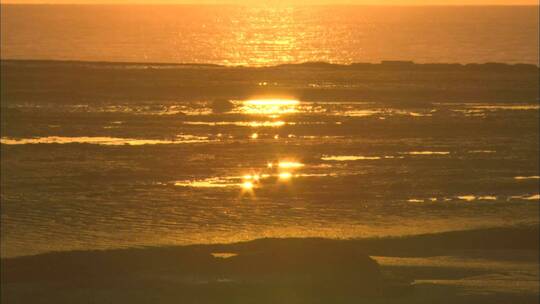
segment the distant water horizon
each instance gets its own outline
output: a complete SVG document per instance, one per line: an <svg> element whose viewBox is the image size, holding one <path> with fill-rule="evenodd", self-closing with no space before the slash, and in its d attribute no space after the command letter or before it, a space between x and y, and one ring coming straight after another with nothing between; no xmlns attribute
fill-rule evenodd
<svg viewBox="0 0 540 304"><path fill-rule="evenodd" d="M326 62L334 64L377 63L384 61L413 61L417 63L484 63L488 62L538 64L538 6L420 6L402 7L380 6L333 6L255 7L226 5L25 5L1 4L1 59L92 61L109 62L191 64L215 64L229 66L269 66L310 62Z"/></svg>
<svg viewBox="0 0 540 304"><path fill-rule="evenodd" d="M190 66L234 68L268 68L288 66L295 67L300 67L304 66L308 67L327 68L349 68L378 67L405 68L410 67L414 68L423 67L443 68L447 67L451 68L458 67L491 67L495 68L512 67L536 67L540 68L540 63L527 63L517 62L513 63L501 62L484 62L480 63L474 62L465 63L453 62L416 62L413 60L381 60L377 62L360 62L338 63L323 61L307 61L287 63L280 63L264 66L234 65L227 65L216 63L208 63L186 62L123 61L92 60L62 59L43 59L21 58L14 59L6 58L0 58L0 62L6 63L25 64L30 64L34 63L39 64L66 65L83 65L87 64L99 66L106 66L111 65L126 68L133 66L160 68Z"/></svg>

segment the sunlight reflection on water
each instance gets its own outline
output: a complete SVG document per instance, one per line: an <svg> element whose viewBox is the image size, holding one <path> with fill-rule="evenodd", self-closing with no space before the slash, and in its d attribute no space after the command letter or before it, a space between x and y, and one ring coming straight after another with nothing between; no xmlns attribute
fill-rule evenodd
<svg viewBox="0 0 540 304"><path fill-rule="evenodd" d="M213 177L197 180L187 180L174 182L174 186L198 188L215 188L238 187L244 190L252 190L255 188L262 186L263 183L271 179L281 181L288 181L293 178L306 177L319 177L328 176L331 174L316 174L310 173L304 174L298 173L293 175L293 172L305 166L304 164L296 161L279 161L274 164L271 162L267 163L266 167L252 169L251 171L256 173L250 173L238 176Z"/></svg>
<svg viewBox="0 0 540 304"><path fill-rule="evenodd" d="M353 237L427 231L427 221L440 221L434 229L443 230L523 222L537 223L538 200L537 133L521 134L526 126L537 126L538 110L521 107L513 109L472 109L473 105L445 105L431 104L419 109L404 110L391 104L369 103L262 102L251 103L238 100L229 113L211 113L206 101L153 106L141 104L107 108L105 117L98 105L83 107L21 107L12 111L16 116L32 115L32 120L1 138L3 156L10 160L4 164L14 183L2 188L6 225L14 231L15 225L26 239L12 238L9 244L21 244L18 250L25 252L28 240L41 241L24 233L46 228L55 238L43 238L43 248L84 247L93 234L109 236L102 242L113 246L138 245L140 232L158 229L164 240L175 244L207 241L213 238L219 242L267 236L310 236ZM106 232L117 231L115 224L134 235L132 242L121 242ZM487 133L483 125L494 123L511 126L512 133ZM66 243L49 245L68 229L74 231ZM79 240L87 229L86 220L97 223L87 240ZM470 110L494 119L486 120L453 110ZM54 144L96 144L93 148ZM470 131L448 128L455 125L467 125ZM156 232L143 241L154 245ZM48 186L56 188L52 195L43 195ZM186 115L160 115L178 110ZM412 113L433 114L428 117L417 117ZM240 112L246 106L259 110ZM51 144L26 148L26 144ZM392 129L396 134L375 132ZM246 205L239 198L253 199ZM59 213L63 222L53 221ZM441 126L441 130L429 130L434 126Z"/></svg>
<svg viewBox="0 0 540 304"><path fill-rule="evenodd" d="M191 121L187 121L182 124L189 125L197 125L220 126L225 126L230 125L234 126L251 127L255 128L264 127L270 127L274 128L281 127L287 125L295 125L295 122L275 121L225 121L213 122Z"/></svg>
<svg viewBox="0 0 540 304"><path fill-rule="evenodd" d="M401 154L419 155L447 155L451 153L448 151L411 151L409 152L404 152Z"/></svg>
<svg viewBox="0 0 540 304"><path fill-rule="evenodd" d="M467 202L498 202L521 201L536 201L540 200L540 194L535 194L513 195L509 196L483 195L468 194L466 195L460 195L452 197L440 197L418 198L413 198L407 199L407 202L412 203L416 203L455 202L460 202L458 201Z"/></svg>
<svg viewBox="0 0 540 304"><path fill-rule="evenodd" d="M324 155L326 156L321 157L321 160L328 161L347 161L366 160L378 160L382 158L378 156L359 156L361 155L356 156L352 155L332 156L328 156Z"/></svg>
<svg viewBox="0 0 540 304"><path fill-rule="evenodd" d="M297 100L293 99L287 99L274 98L270 99L255 99L247 100L243 102L240 108L240 113L251 114L260 114L269 115L271 114L278 115L294 113L298 112L297 106L301 103Z"/></svg>
<svg viewBox="0 0 540 304"><path fill-rule="evenodd" d="M191 135L177 135L175 139L170 140L154 139L114 138L116 137L91 137L87 136L75 137L51 136L43 137L14 139L16 138L2 137L0 140L0 144L13 145L38 144L68 144L72 143L106 145L114 146L119 145L130 145L134 146L145 145L170 144L201 143L209 142L208 137L204 137Z"/></svg>

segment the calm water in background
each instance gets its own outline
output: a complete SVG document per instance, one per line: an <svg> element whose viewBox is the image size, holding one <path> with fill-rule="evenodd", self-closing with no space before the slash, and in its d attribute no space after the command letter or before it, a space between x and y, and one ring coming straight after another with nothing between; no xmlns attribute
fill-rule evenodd
<svg viewBox="0 0 540 304"><path fill-rule="evenodd" d="M327 7L281 7L189 6L4 6L1 10L1 53L3 59L46 59L107 61L209 63L232 65L271 65L290 62L323 61L338 63L363 62L378 62L382 60L413 60L417 62L438 62L481 63L485 62L538 63L538 7Z"/></svg>

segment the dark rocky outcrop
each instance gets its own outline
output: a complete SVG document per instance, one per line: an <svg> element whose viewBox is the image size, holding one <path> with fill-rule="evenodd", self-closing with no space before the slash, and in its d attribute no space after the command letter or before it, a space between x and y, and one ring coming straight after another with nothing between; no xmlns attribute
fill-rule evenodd
<svg viewBox="0 0 540 304"><path fill-rule="evenodd" d="M226 99L216 99L210 104L211 108L214 113L225 113L230 111L234 108L234 104L230 101Z"/></svg>

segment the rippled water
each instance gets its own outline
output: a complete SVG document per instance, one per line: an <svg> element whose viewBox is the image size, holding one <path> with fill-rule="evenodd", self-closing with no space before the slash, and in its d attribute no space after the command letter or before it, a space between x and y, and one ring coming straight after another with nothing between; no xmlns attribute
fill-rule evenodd
<svg viewBox="0 0 540 304"><path fill-rule="evenodd" d="M427 103L416 106L399 106L375 102L307 102L300 100L275 98L259 100L235 100L228 113L214 113L210 101L55 105L24 103L11 104L1 109L11 117L2 134L2 256L12 256L55 250L107 248L151 245L229 242L265 237L316 236L343 238L409 234L493 226L538 223L538 130L539 104L461 104Z"/></svg>
<svg viewBox="0 0 540 304"><path fill-rule="evenodd" d="M441 62L480 63L485 62L538 63L538 7L377 7L349 6L290 7L184 6L17 6L3 5L1 11L1 51L3 59L40 59L106 61L208 63L261 66L295 62L320 61L339 63L364 62L378 62L382 60L413 60L417 62Z"/></svg>

